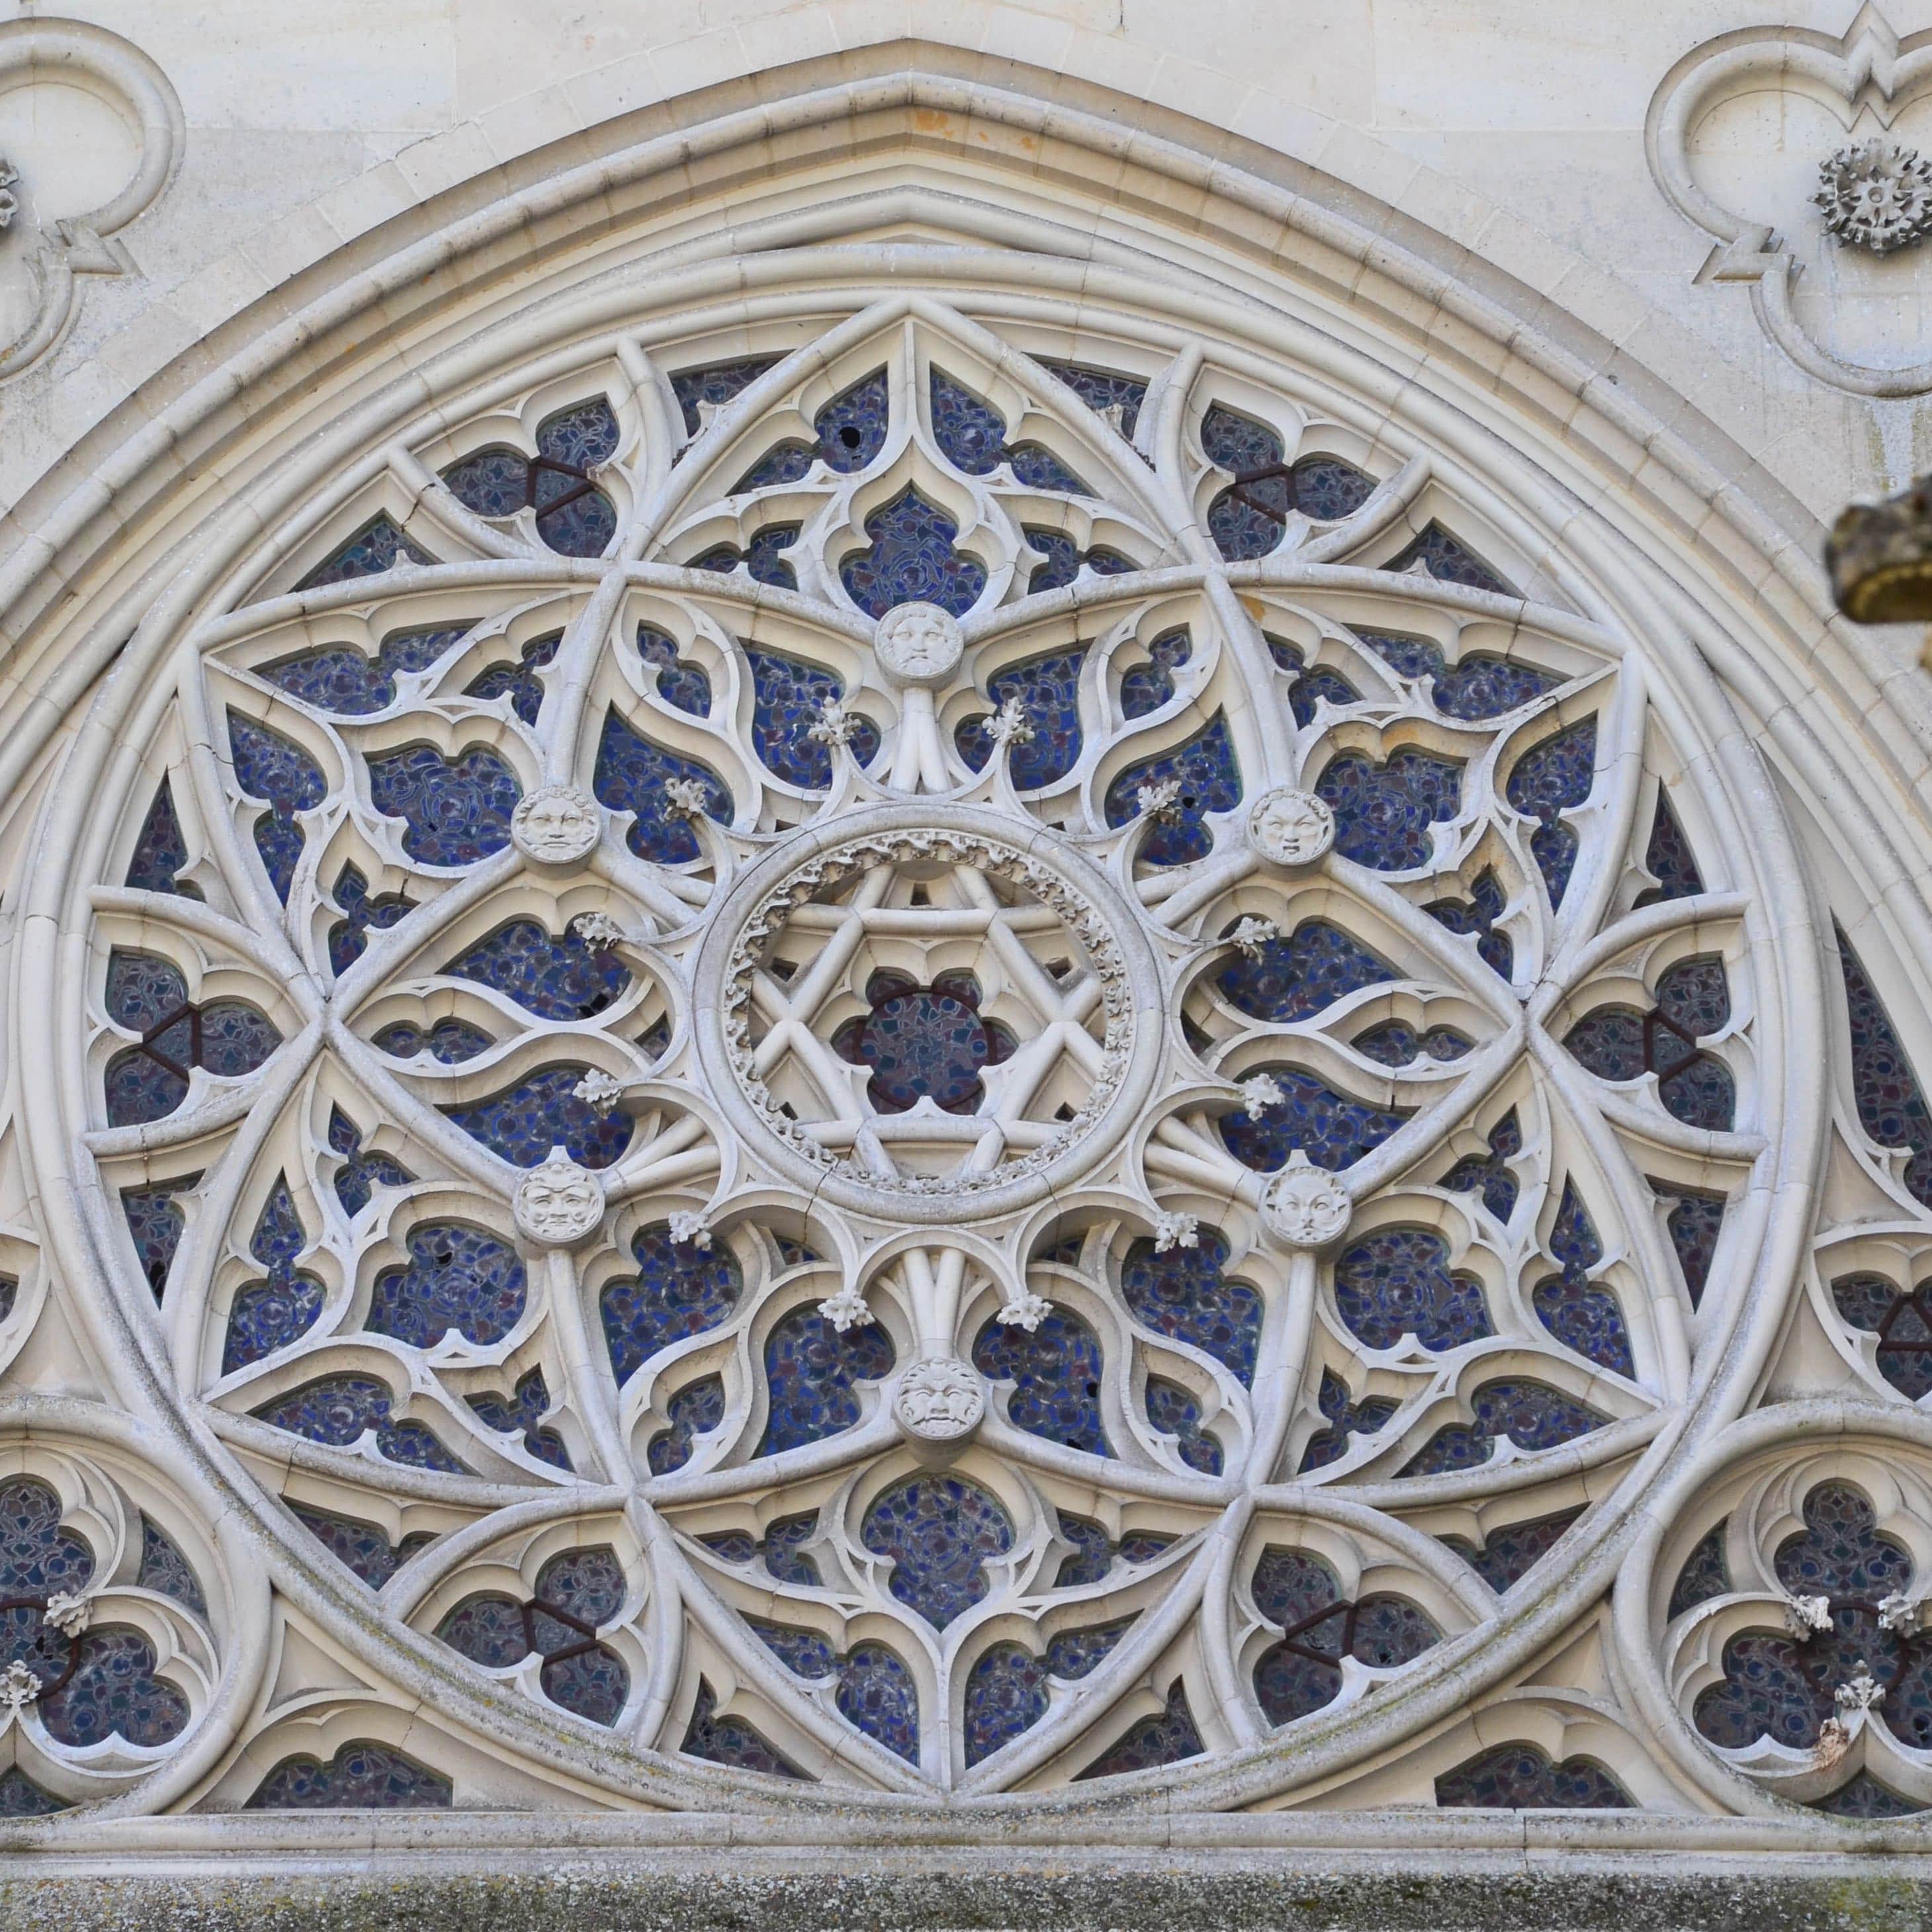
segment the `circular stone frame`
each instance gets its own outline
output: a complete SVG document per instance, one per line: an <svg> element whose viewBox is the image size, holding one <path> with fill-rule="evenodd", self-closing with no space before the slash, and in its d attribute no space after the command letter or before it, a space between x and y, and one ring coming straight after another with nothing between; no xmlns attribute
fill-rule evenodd
<svg viewBox="0 0 1932 1932"><path fill-rule="evenodd" d="M1135 914L1102 874L1043 826L1030 832L1007 818L979 807L937 803L877 806L790 837L736 880L698 956L694 974L697 1048L714 1094L746 1140L797 1184L856 1212L892 1222L929 1226L993 1218L1032 1206L1074 1173L1091 1166L1128 1130L1150 1099L1162 1061L1164 990L1160 971ZM820 1145L782 1113L748 1072L748 989L759 946L789 911L830 881L868 865L952 856L1018 884L1056 911L1088 952L1102 982L1102 1009L1114 1041L1086 1106L1056 1139L984 1174L952 1178L907 1177L895 1184L866 1175Z"/></svg>

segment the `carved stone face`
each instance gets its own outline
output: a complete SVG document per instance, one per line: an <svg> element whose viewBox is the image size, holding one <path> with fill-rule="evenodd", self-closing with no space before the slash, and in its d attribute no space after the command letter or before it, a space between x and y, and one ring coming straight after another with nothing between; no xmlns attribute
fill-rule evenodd
<svg viewBox="0 0 1932 1932"><path fill-rule="evenodd" d="M1311 863L1324 854L1332 844L1335 831L1333 814L1327 803L1315 794L1283 785L1267 791L1255 801L1248 816L1246 833L1251 849L1259 856L1276 865L1300 866Z"/></svg>
<svg viewBox="0 0 1932 1932"><path fill-rule="evenodd" d="M561 864L580 861L596 847L601 833L601 816L595 800L573 786L553 785L539 788L526 795L518 805L512 820L512 836L519 850L539 863Z"/></svg>
<svg viewBox="0 0 1932 1932"><path fill-rule="evenodd" d="M1263 1216L1270 1230L1286 1243L1300 1247L1322 1247L1339 1238L1348 1227L1353 1208L1348 1190L1336 1176L1310 1163L1298 1150L1289 1163L1270 1184L1262 1203Z"/></svg>
<svg viewBox="0 0 1932 1932"><path fill-rule="evenodd" d="M959 1439L978 1426L985 1414L984 1384L980 1376L964 1363L946 1358L930 1358L913 1364L902 1380L893 1403L895 1418L906 1434L925 1441L944 1442Z"/></svg>
<svg viewBox="0 0 1932 1932"><path fill-rule="evenodd" d="M944 683L957 668L963 652L963 636L958 623L947 611L930 604L914 602L896 606L880 620L875 634L875 652L882 669L895 681L902 684L932 686Z"/></svg>
<svg viewBox="0 0 1932 1932"><path fill-rule="evenodd" d="M600 1226L605 1206L602 1188L596 1175L565 1156L561 1149L555 1149L544 1162L527 1172L517 1186L512 1210L518 1229L528 1238L548 1246L569 1245L585 1238Z"/></svg>

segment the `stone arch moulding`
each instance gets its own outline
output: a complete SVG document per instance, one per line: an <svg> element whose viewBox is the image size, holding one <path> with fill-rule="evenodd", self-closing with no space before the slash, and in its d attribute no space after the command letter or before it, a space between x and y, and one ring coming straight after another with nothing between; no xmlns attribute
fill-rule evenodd
<svg viewBox="0 0 1932 1932"><path fill-rule="evenodd" d="M1688 146L1700 120L1714 110L1766 88L1820 104L1840 123L1847 136L1862 116L1885 132L1932 86L1932 29L1900 38L1876 4L1863 4L1842 36L1797 28L1766 26L1724 34L1694 50L1672 68L1654 94L1646 122L1646 152L1653 177L1671 204L1717 243L1695 278L1700 284L1748 284L1758 326L1796 365L1818 380L1853 394L1887 399L1918 396L1932 388L1932 356L1894 366L1871 366L1834 352L1796 312L1793 295L1808 264L1786 232L1730 208L1696 180Z"/></svg>
<svg viewBox="0 0 1932 1932"><path fill-rule="evenodd" d="M81 277L134 273L134 263L118 234L158 200L181 165L185 132L181 104L166 76L146 53L118 35L86 22L38 16L0 24L0 97L22 88L54 84L95 92L132 124L136 140L135 164L127 180L109 199L92 208L44 224L26 269L37 284L34 308L26 327L11 342L0 346L0 382L21 374L45 358L60 341L79 308ZM34 155L24 153L7 157L18 179L18 198L25 200L48 186L34 180ZM16 215L6 252L16 254L25 244L24 220Z"/></svg>
<svg viewBox="0 0 1932 1932"><path fill-rule="evenodd" d="M1096 92L902 49L875 70L776 76L768 103L704 98L580 136L600 152L464 188L306 280L297 316L235 327L216 372L139 398L152 431L106 424L86 454L121 532L50 482L4 584L14 681L0 768L20 833L7 957L13 1130L35 1219L0 1230L0 1348L26 1364L50 1308L81 1332L156 1473L56 1466L0 1408L18 1515L79 1584L34 1587L52 1665L15 1707L38 1817L0 1842L83 1843L98 1814L297 1805L368 1783L433 1809L710 1808L775 1837L828 1806L876 1831L934 1810L1070 1820L1294 1804L1379 1778L1383 1803L1456 1802L1484 1746L1588 1737L1591 1778L1712 1837L1784 1802L1672 1720L1649 1603L1619 1624L1628 1696L1546 1696L1532 1675L1600 1618L1664 1484L1751 1406L1803 1278L1828 1105L1828 914L1835 909L1888 987L1925 955L1920 820L1859 734L1861 674L1770 490L1583 332L1360 199L1182 124L1126 134ZM146 1689L105 1757L67 1688L110 1634ZM1840 810L1839 874L1809 872L1768 769Z"/></svg>

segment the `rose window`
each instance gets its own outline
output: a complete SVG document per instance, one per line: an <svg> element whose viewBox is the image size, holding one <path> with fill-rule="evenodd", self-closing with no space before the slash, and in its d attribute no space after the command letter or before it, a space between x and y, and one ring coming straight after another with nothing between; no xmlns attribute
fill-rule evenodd
<svg viewBox="0 0 1932 1932"><path fill-rule="evenodd" d="M235 1805L464 1804L482 1788L465 1726L612 1788L954 1798L1292 1758L1461 1668L1592 1540L1647 1446L1675 1427L1750 1281L1765 1169L1782 1144L1782 952L1754 908L1723 718L1681 701L1641 632L1577 570L1538 560L1457 465L1254 353L1172 346L1124 312L1078 337L926 299L878 317L805 315L623 339L440 405L206 601L147 670L62 946L91 1240L147 1364L259 1526L269 1571L407 1660L418 1723L349 1690L218 1772ZM206 1720L208 1625L46 1490L8 1490L0 1558L34 1788L73 1802L111 1731L116 1778ZM1826 1676L1750 1624L1705 1647L1697 1724L1725 1751L1758 1720L1809 1742ZM1629 1802L1594 1761L1492 1729L1440 1768L1444 1804L1528 1788ZM1864 1261L1836 1289L1884 1375L1922 1389L1924 1269ZM1867 1640L1897 1570L1888 1544L1826 1564L1838 1646ZM1918 1696L1918 1642L1870 1639L1894 1703ZM77 1636L56 1614L56 1586L101 1599Z"/></svg>

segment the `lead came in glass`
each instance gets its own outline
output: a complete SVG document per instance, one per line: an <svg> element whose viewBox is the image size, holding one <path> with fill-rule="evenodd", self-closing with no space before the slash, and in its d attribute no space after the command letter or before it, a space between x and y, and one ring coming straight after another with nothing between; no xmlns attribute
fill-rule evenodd
<svg viewBox="0 0 1932 1932"><path fill-rule="evenodd" d="M975 605L987 584L986 566L976 556L956 549L958 524L910 486L866 518L864 527L870 546L850 554L838 564L838 575L850 600L865 614L876 619L900 604L922 601L962 616Z"/></svg>
<svg viewBox="0 0 1932 1932"><path fill-rule="evenodd" d="M986 1564L1013 1548L1013 1523L990 1492L964 1477L934 1473L914 1477L890 1488L870 1506L862 1524L861 1538L866 1549L893 1561L888 1584L891 1594L939 1630L986 1597L989 1586Z"/></svg>

